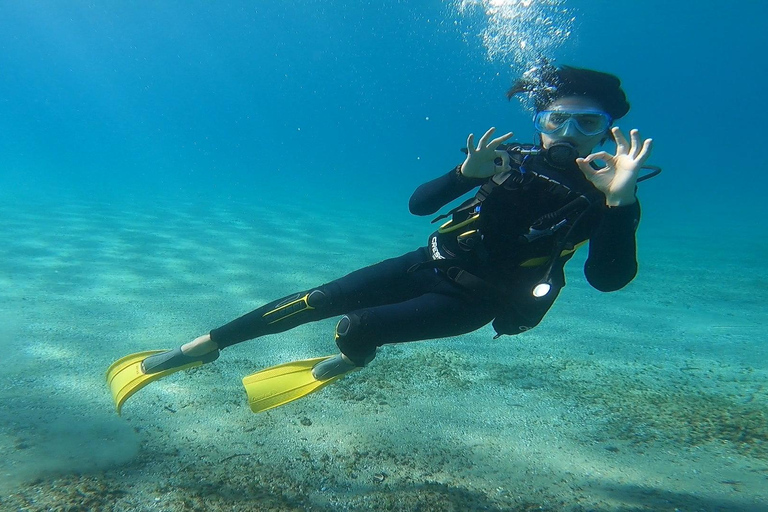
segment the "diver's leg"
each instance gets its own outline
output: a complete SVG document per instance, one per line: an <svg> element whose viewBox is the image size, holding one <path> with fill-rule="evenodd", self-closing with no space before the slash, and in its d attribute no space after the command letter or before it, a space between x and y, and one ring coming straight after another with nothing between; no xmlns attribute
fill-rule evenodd
<svg viewBox="0 0 768 512"><path fill-rule="evenodd" d="M223 348L264 335L282 332L303 324L339 315L350 310L406 300L421 293L419 286L408 271L415 264L424 261L427 256L422 248L396 258L392 258L353 272L341 278L316 288L291 295L267 304L220 327L212 330L209 336L203 336L182 347L186 354L186 349L203 351Z"/></svg>
<svg viewBox="0 0 768 512"><path fill-rule="evenodd" d="M338 310L336 314L340 314L357 309L401 302L418 296L424 293L426 287L432 286L437 271L433 268L428 268L412 271L414 265L432 261L425 246L398 257L387 259L373 265L359 269L331 283L335 288L335 293Z"/></svg>
<svg viewBox="0 0 768 512"><path fill-rule="evenodd" d="M443 278L441 283L432 290L417 297L401 302L356 310L342 317L336 329L336 342L342 354L351 362L358 366L363 366L372 360L378 347L387 344L455 336L471 332L489 323L497 313L489 298L460 289L447 278Z"/></svg>
<svg viewBox="0 0 768 512"><path fill-rule="evenodd" d="M398 266L396 262L384 262L371 268L363 269L334 283L341 289L346 286L347 293L342 294L347 301L339 304L348 304L353 300L364 306L342 317L336 327L336 340L340 350L338 355L291 362L265 369L243 378L251 411L260 412L294 401L322 388L352 371L364 366L373 359L378 346L385 344L456 335L472 331L489 322L495 315L494 301L487 288L464 288L446 274L433 268L393 271ZM359 285L379 282L383 286L377 289L378 293L369 293ZM392 301L392 297L405 297L405 300ZM382 295L390 301L380 304ZM381 276L388 278L380 281Z"/></svg>
<svg viewBox="0 0 768 512"><path fill-rule="evenodd" d="M197 362L205 364L218 358L221 349L244 340L287 330L304 323L333 316L333 309L329 307L327 284L316 289L298 293L269 303L217 329L177 348L151 355L142 361L141 369L144 374L150 375Z"/></svg>
<svg viewBox="0 0 768 512"><path fill-rule="evenodd" d="M185 344L180 347L181 353L185 356L201 356L213 351L217 351L224 348L243 341L265 335L284 331L305 323L326 318L333 315L329 310L328 294L324 285L318 288L294 294L274 301L263 306Z"/></svg>
<svg viewBox="0 0 768 512"><path fill-rule="evenodd" d="M428 254L422 249L377 264L354 272L342 278L317 288L289 296L266 305L173 350L144 352L129 355L113 363L108 370L107 378L118 412L127 398L151 382L171 373L212 361L217 358L221 349L236 343L264 335L281 332L305 323L330 317L352 309L402 301L419 293L418 279L413 279L412 274L424 274L420 272L409 273L409 269L415 264L427 260ZM340 366L335 369L337 376L351 366L341 355L338 359ZM323 375L329 379L334 375Z"/></svg>
<svg viewBox="0 0 768 512"><path fill-rule="evenodd" d="M338 323L336 331L337 343L342 353L333 356L296 361L269 368L245 377L243 381L252 411L259 412L294 401L322 388L352 371L364 366L373 359L377 347L384 344L462 334L476 329L489 322L495 314L491 309L480 306L481 302L490 304L479 291L471 293L462 289L442 273L436 275L433 270L413 272L414 285L433 285L439 282L443 286L429 286L427 292L402 302L360 309L346 315Z"/></svg>
<svg viewBox="0 0 768 512"><path fill-rule="evenodd" d="M282 332L308 322L319 320L333 316L336 308L333 307L332 294L333 286L324 285L317 288L293 294L264 305L222 326L212 330L209 335L210 340L220 349L251 339L270 334Z"/></svg>

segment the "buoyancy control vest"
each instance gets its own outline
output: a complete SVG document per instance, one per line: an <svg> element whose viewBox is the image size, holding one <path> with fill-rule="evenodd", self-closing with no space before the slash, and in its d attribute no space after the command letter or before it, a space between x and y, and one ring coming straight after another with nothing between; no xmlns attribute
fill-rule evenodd
<svg viewBox="0 0 768 512"><path fill-rule="evenodd" d="M539 157L540 149L533 145L512 144L499 147L509 154L511 170L494 175L483 184L474 196L449 212L436 218L432 222L452 217L430 236L429 247L433 259L457 259L482 265L493 264L537 266L549 263L552 245L562 245L561 251L572 252L573 248L566 248L569 236L578 220L603 196L589 185L576 188L551 177L544 159ZM498 212L516 203L520 210L513 215L501 211L504 218L499 220Z"/></svg>
<svg viewBox="0 0 768 512"><path fill-rule="evenodd" d="M562 266L589 237L590 223L586 221L604 201L604 196L583 178L577 167L571 170L577 173L572 180L559 179L555 176L566 176L567 170L555 167L542 148L529 144L515 143L498 147L509 155L511 170L493 176L469 199L449 212L434 219L433 223L450 217L429 239L428 246L433 262L417 266L430 266L443 269L448 277L464 287L494 294L500 300L499 313L492 323L498 337L504 334L515 335L530 329L539 323L553 303L565 283ZM661 169L654 166L643 166L650 172L637 180L643 181L659 174ZM506 216L511 205L518 207L520 215Z"/></svg>

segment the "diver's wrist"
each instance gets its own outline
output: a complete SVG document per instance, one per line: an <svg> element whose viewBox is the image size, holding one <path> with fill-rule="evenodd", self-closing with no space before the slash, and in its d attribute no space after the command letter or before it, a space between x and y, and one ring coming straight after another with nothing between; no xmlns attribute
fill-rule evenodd
<svg viewBox="0 0 768 512"><path fill-rule="evenodd" d="M463 171L463 164L459 164L454 170L454 174L455 174L457 180L462 183L467 181L470 179Z"/></svg>
<svg viewBox="0 0 768 512"><path fill-rule="evenodd" d="M636 196L633 194L630 196L606 196L606 205L609 207L617 207L630 205L636 202L637 200Z"/></svg>

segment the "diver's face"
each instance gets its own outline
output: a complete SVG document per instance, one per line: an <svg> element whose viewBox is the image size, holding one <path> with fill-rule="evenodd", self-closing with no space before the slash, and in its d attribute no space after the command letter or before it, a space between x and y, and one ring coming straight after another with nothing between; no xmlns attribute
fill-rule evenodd
<svg viewBox="0 0 768 512"><path fill-rule="evenodd" d="M566 121L561 124L557 123L551 126L547 134L539 129L543 147L548 148L556 142L568 142L575 147L580 157L587 157L593 150L607 135L610 128L611 120L601 108L597 102L589 98L581 96L559 98L550 104L541 112L563 112L563 116L553 116L563 119L570 113L574 113L573 118ZM577 117L580 113L584 115L580 124ZM605 116L605 120L601 124L600 117ZM595 116L589 116L592 112Z"/></svg>

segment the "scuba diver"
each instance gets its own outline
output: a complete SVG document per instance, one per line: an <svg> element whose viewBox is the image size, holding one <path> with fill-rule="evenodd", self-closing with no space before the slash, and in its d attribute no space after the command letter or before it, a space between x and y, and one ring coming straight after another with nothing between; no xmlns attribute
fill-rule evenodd
<svg viewBox="0 0 768 512"><path fill-rule="evenodd" d="M169 374L216 360L224 348L261 336L283 332L302 324L341 315L335 330L336 355L286 363L243 378L251 409L256 413L299 399L370 363L381 345L455 336L472 332L492 322L498 336L519 334L538 325L565 285L564 266L579 247L589 241L584 273L592 287L605 292L620 290L635 277L637 270L635 234L641 213L636 197L636 183L661 171L639 177L653 145L651 139L641 140L638 130L631 130L628 137L612 123L626 115L630 107L617 76L597 71L545 63L520 77L507 93L508 100L523 93L533 102L538 144L507 143L512 133L493 138L494 128L489 129L475 145L473 134L468 136L465 160L448 173L418 187L410 199L409 208L414 215L432 215L448 203L477 188L475 196L434 221L450 217L429 238L425 247L353 272L334 281L278 299L174 349L142 352L124 357L111 365L106 376L119 414L126 399L151 382ZM593 149L610 139L615 142L615 154Z"/></svg>

